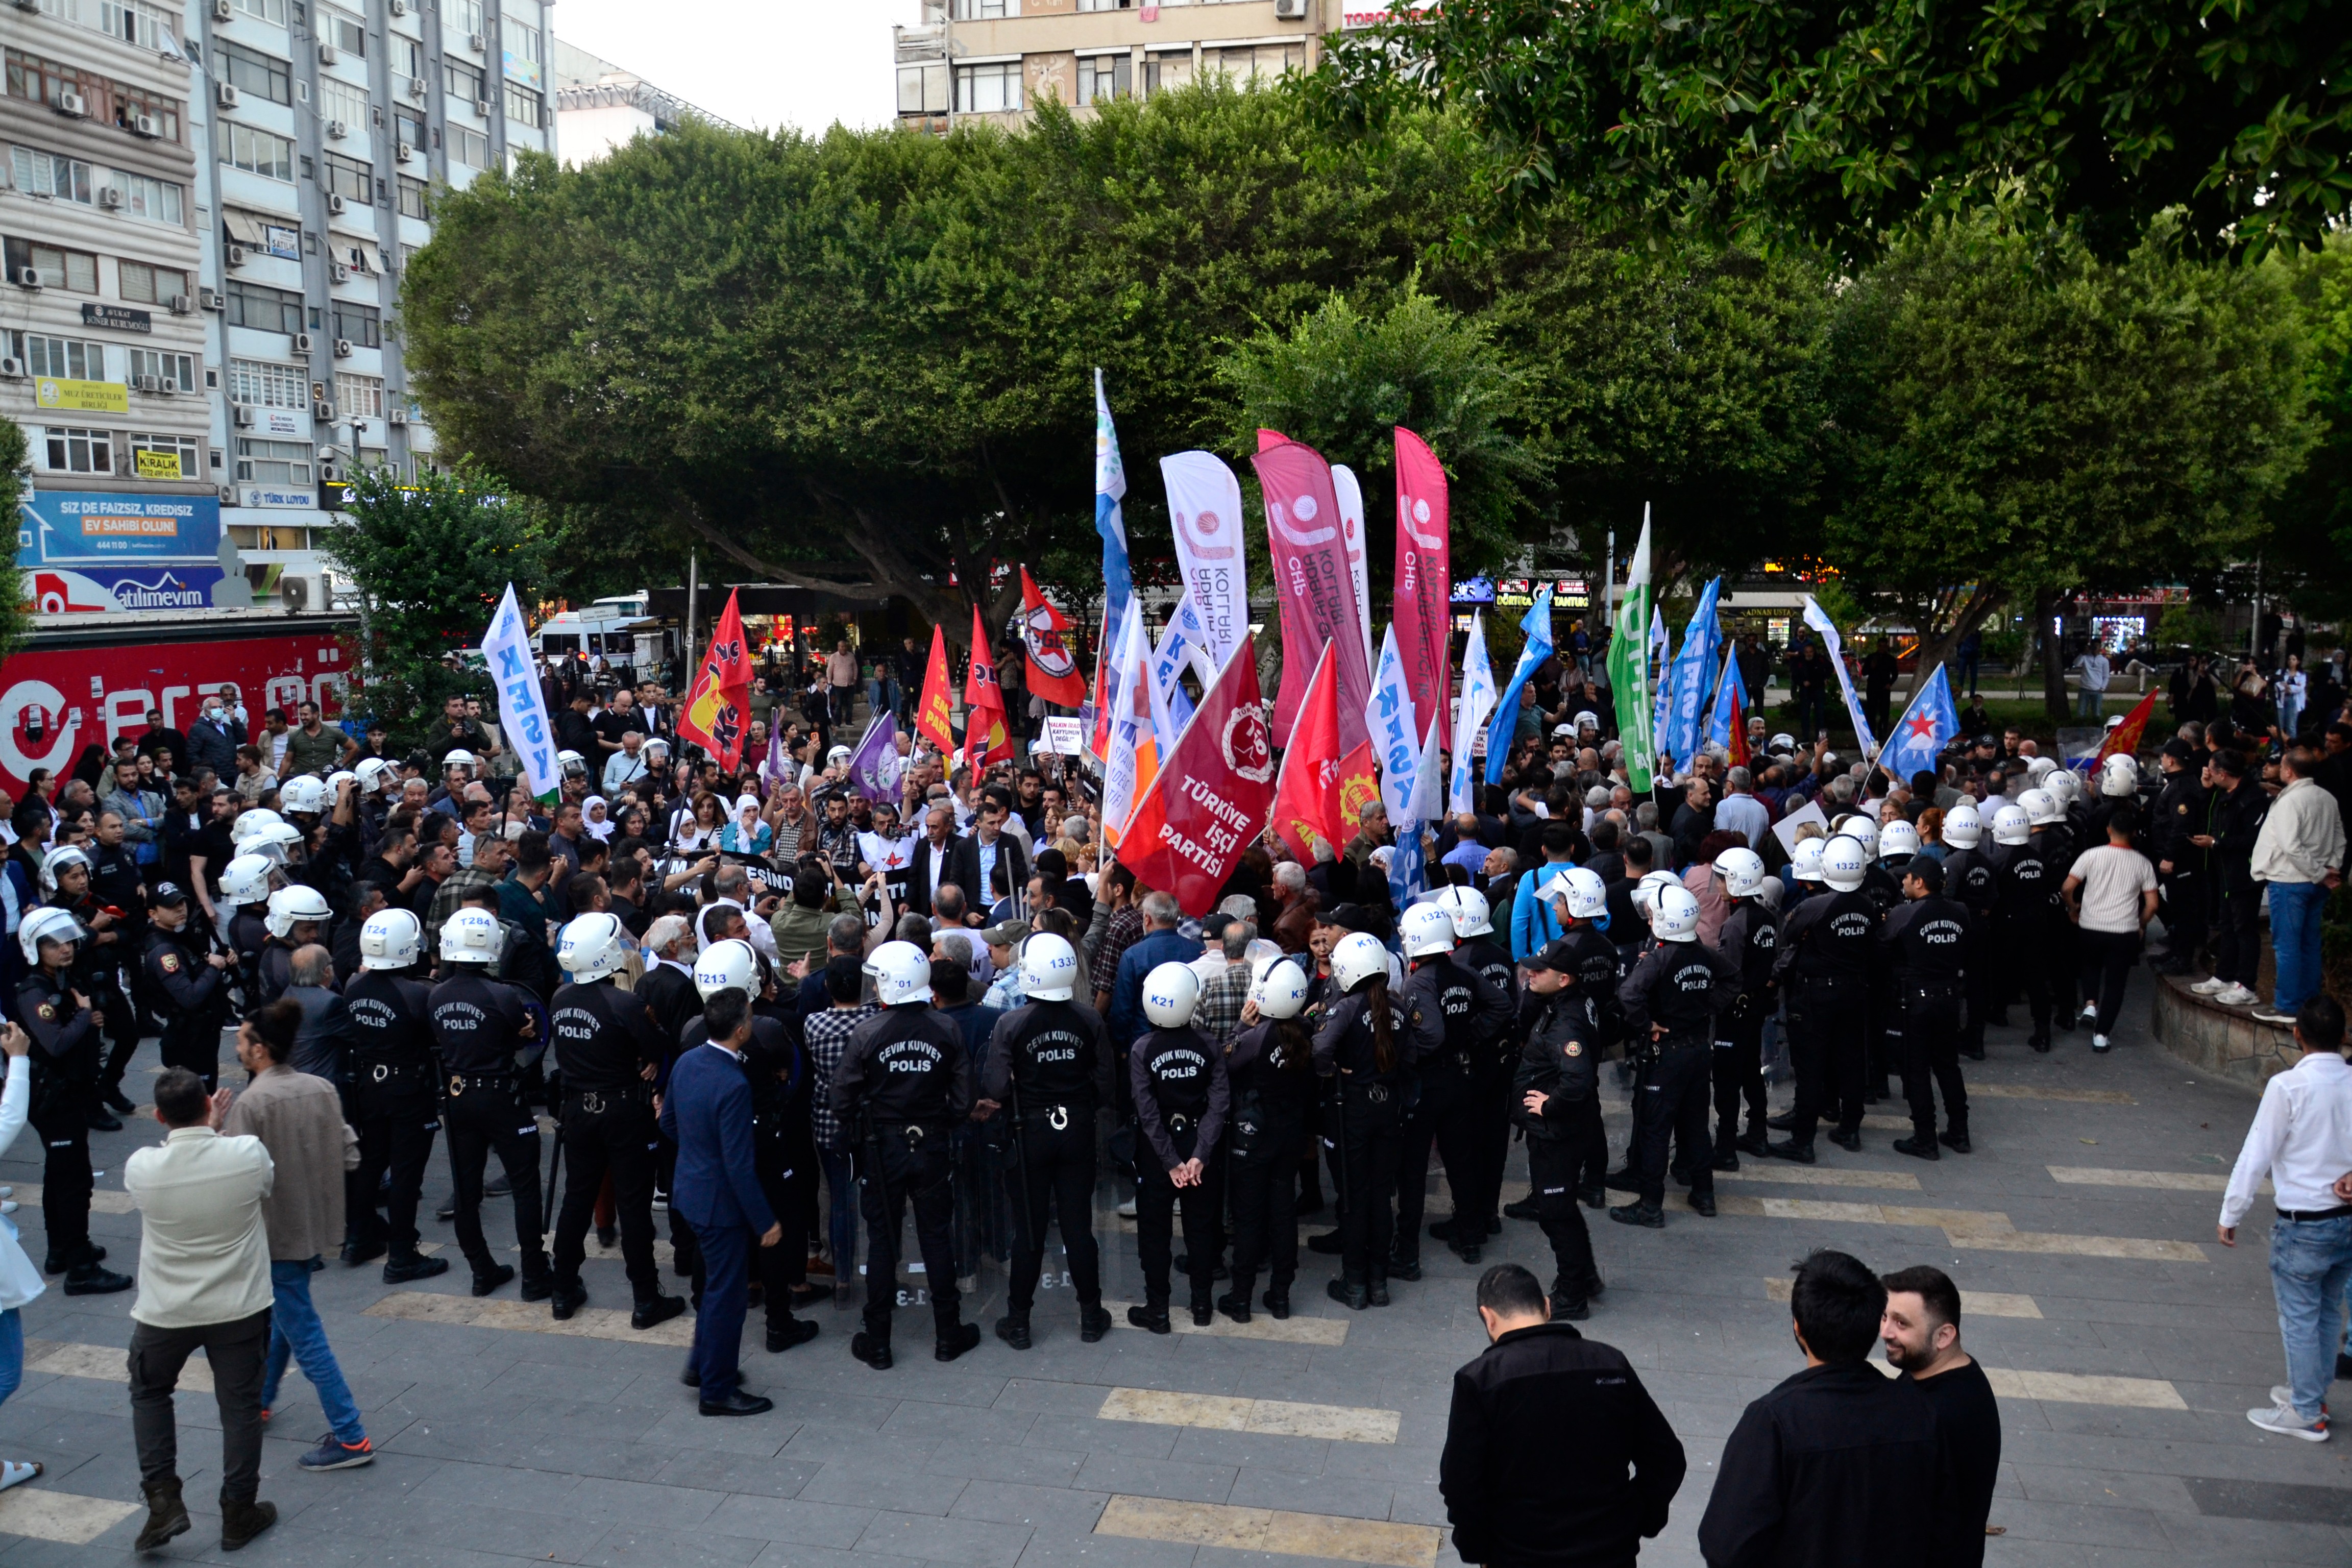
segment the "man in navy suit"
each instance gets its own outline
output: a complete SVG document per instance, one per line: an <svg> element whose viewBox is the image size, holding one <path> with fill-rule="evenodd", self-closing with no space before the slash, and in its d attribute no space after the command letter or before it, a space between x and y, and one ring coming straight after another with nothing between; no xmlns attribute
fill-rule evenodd
<svg viewBox="0 0 2352 1568"><path fill-rule="evenodd" d="M714 993L703 1008L709 1044L680 1056L671 1072L658 1122L678 1149L670 1197L672 1210L691 1226L703 1259L705 1281L691 1354L681 1381L700 1390L700 1413L706 1415L754 1415L772 1409L772 1400L741 1393L738 1362L747 1305L750 1237L756 1233L762 1247L779 1244L782 1231L764 1196L754 1164L753 1098L741 1061L752 1033L749 996L740 990Z"/></svg>

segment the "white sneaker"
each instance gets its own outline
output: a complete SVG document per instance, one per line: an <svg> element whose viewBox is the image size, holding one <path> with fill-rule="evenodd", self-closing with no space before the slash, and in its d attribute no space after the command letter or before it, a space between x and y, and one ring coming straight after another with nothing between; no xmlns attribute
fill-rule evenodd
<svg viewBox="0 0 2352 1568"><path fill-rule="evenodd" d="M2096 1053L2107 1053L2111 1048L2111 1040L2106 1035L2095 1033L2092 1039L2092 1048Z"/></svg>
<svg viewBox="0 0 2352 1568"><path fill-rule="evenodd" d="M2290 1385L2281 1384L2271 1387L2270 1394L2273 1407L2283 1409L2292 1409L2293 1402L2292 1391ZM2323 1415L2327 1415L2328 1407L2326 1402L2323 1400L2321 1406Z"/></svg>
<svg viewBox="0 0 2352 1568"><path fill-rule="evenodd" d="M2256 993L2242 985L2233 984L2226 989L2213 994L2212 999L2219 1004L2229 1006L2251 1006L2258 1002L2259 998Z"/></svg>
<svg viewBox="0 0 2352 1568"><path fill-rule="evenodd" d="M1137 1204L1133 1197L1120 1203L1117 1207L1116 1212L1118 1217L1131 1219L1137 1217Z"/></svg>
<svg viewBox="0 0 2352 1568"><path fill-rule="evenodd" d="M2090 1021L2095 1019L2097 1010L2095 1003L2085 1003L2082 1008L2078 1017L2083 1021Z"/></svg>
<svg viewBox="0 0 2352 1568"><path fill-rule="evenodd" d="M2200 995L2211 996L2231 988L2232 983L2221 979L2217 976L2199 982L2189 987L2192 993Z"/></svg>
<svg viewBox="0 0 2352 1568"><path fill-rule="evenodd" d="M2305 1423L2289 1405L2281 1405L2267 1408L2252 1409L2247 1412L2247 1420L2264 1430L2310 1442L2326 1442L2328 1437L2327 1417L2324 1413L2315 1422Z"/></svg>

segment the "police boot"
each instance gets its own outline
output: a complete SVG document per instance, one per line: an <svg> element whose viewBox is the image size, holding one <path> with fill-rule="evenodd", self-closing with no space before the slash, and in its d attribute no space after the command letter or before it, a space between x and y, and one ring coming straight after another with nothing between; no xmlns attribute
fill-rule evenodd
<svg viewBox="0 0 2352 1568"><path fill-rule="evenodd" d="M1785 1131L1793 1128L1796 1122L1796 1112L1791 1110L1787 1111L1768 1116L1765 1121L1765 1127L1769 1130ZM1751 1136L1758 1135L1751 1132Z"/></svg>
<svg viewBox="0 0 2352 1568"><path fill-rule="evenodd" d="M1603 1184L1609 1190L1623 1192L1638 1192L1641 1184L1638 1173L1633 1167L1629 1157L1628 1163L1620 1169L1608 1173Z"/></svg>
<svg viewBox="0 0 2352 1568"><path fill-rule="evenodd" d="M1369 1293L1365 1281L1360 1278L1349 1277L1345 1279L1334 1279L1328 1283L1327 1292L1330 1298L1353 1310L1362 1311L1370 1305Z"/></svg>
<svg viewBox="0 0 2352 1568"><path fill-rule="evenodd" d="M1575 1321L1588 1320L1591 1315L1589 1303L1581 1295L1571 1293L1563 1281L1556 1280L1549 1293L1552 1321Z"/></svg>
<svg viewBox="0 0 2352 1568"><path fill-rule="evenodd" d="M1787 1140L1769 1144L1767 1152L1771 1157L1790 1160L1805 1164L1816 1163L1816 1156L1811 1140L1800 1141L1792 1137Z"/></svg>
<svg viewBox="0 0 2352 1568"><path fill-rule="evenodd" d="M1165 1300L1129 1307L1127 1316L1131 1326L1140 1328L1156 1334L1169 1334L1173 1331Z"/></svg>
<svg viewBox="0 0 2352 1568"><path fill-rule="evenodd" d="M996 1321L993 1326L995 1335L1015 1350L1026 1351L1032 1348L1032 1341L1029 1316L1026 1310L1012 1311Z"/></svg>
<svg viewBox="0 0 2352 1568"><path fill-rule="evenodd" d="M1387 1275L1384 1271L1376 1270L1370 1274L1365 1282L1366 1300L1370 1307L1386 1307L1391 1304Z"/></svg>
<svg viewBox="0 0 2352 1568"><path fill-rule="evenodd" d="M943 1363L952 1362L980 1345L982 1336L978 1324L958 1323L949 1334L935 1339L935 1360Z"/></svg>
<svg viewBox="0 0 2352 1568"><path fill-rule="evenodd" d="M656 1294L636 1301L632 1311L631 1325L634 1330L643 1331L682 1314L686 1309L684 1298Z"/></svg>
<svg viewBox="0 0 2352 1568"><path fill-rule="evenodd" d="M95 1295L115 1293L131 1289L134 1282L131 1277L108 1270L97 1262L85 1262L71 1268L67 1274L63 1293L68 1296Z"/></svg>
<svg viewBox="0 0 2352 1568"><path fill-rule="evenodd" d="M1505 1215L1511 1218L1531 1221L1540 1219L1539 1206L1536 1195L1531 1192L1526 1197L1504 1205L1501 1212Z"/></svg>
<svg viewBox="0 0 2352 1568"><path fill-rule="evenodd" d="M1080 1332L1082 1342L1098 1342L1112 1326L1111 1314L1097 1301L1091 1304L1082 1304L1080 1310Z"/></svg>
<svg viewBox="0 0 2352 1568"><path fill-rule="evenodd" d="M1938 1142L1958 1153L1965 1154L1972 1152L1972 1144L1965 1124L1956 1123L1938 1136Z"/></svg>
<svg viewBox="0 0 2352 1568"><path fill-rule="evenodd" d="M1912 1136L1894 1141L1889 1144L1894 1152L1928 1161L1935 1161L1940 1159L1940 1152L1934 1137L1916 1134Z"/></svg>
<svg viewBox="0 0 2352 1568"><path fill-rule="evenodd" d="M768 1321L765 1334L765 1348L771 1353L782 1353L813 1340L819 1332L818 1325L811 1321L795 1318L788 1312L780 1317L772 1316Z"/></svg>
<svg viewBox="0 0 2352 1568"><path fill-rule="evenodd" d="M1271 1286L1261 1299L1261 1303L1275 1321L1286 1321L1290 1315L1289 1288L1286 1284Z"/></svg>
<svg viewBox="0 0 2352 1568"><path fill-rule="evenodd" d="M853 1335L850 1346L853 1355L875 1370L887 1370L894 1364L891 1348L888 1338L879 1338L868 1332L861 1331Z"/></svg>
<svg viewBox="0 0 2352 1568"><path fill-rule="evenodd" d="M1827 1135L1832 1143L1851 1152L1859 1152L1863 1147L1858 1129L1850 1129L1840 1127L1832 1130Z"/></svg>
<svg viewBox="0 0 2352 1568"><path fill-rule="evenodd" d="M412 1253L404 1256L395 1255L387 1259L382 1271L383 1281L387 1284L397 1284L436 1276L447 1272L449 1266L446 1258Z"/></svg>
<svg viewBox="0 0 2352 1568"><path fill-rule="evenodd" d="M1651 1228L1664 1228L1663 1207L1637 1202L1612 1207L1608 1212L1611 1220L1622 1224Z"/></svg>
<svg viewBox="0 0 2352 1568"><path fill-rule="evenodd" d="M1342 1249L1341 1232L1335 1230L1310 1236L1307 1244L1308 1250L1319 1254L1329 1256L1339 1255Z"/></svg>
<svg viewBox="0 0 2352 1568"><path fill-rule="evenodd" d="M226 1551L239 1550L278 1521L278 1513L275 1503L257 1500L232 1501L224 1495L221 1499L222 1517L221 1547Z"/></svg>
<svg viewBox="0 0 2352 1568"><path fill-rule="evenodd" d="M1212 1290L1197 1286L1192 1290L1191 1308L1192 1321L1195 1327L1208 1327L1213 1323L1215 1314Z"/></svg>
<svg viewBox="0 0 2352 1568"><path fill-rule="evenodd" d="M1423 1269L1416 1258L1408 1258L1393 1246L1388 1264L1381 1281L1384 1285L1386 1277L1391 1276L1410 1282L1419 1281L1423 1277Z"/></svg>
<svg viewBox="0 0 2352 1568"><path fill-rule="evenodd" d="M569 1281L556 1280L550 1301L551 1315L555 1321L570 1321L582 1305L586 1304L589 1296L583 1284L574 1279Z"/></svg>
<svg viewBox="0 0 2352 1568"><path fill-rule="evenodd" d="M1751 1124L1748 1131L1735 1140L1734 1146L1737 1150L1753 1154L1760 1158L1769 1156L1769 1141L1763 1128Z"/></svg>
<svg viewBox="0 0 2352 1568"><path fill-rule="evenodd" d="M1252 1318L1252 1296L1255 1277L1235 1273L1229 1292L1218 1298L1214 1305L1236 1323L1246 1324Z"/></svg>
<svg viewBox="0 0 2352 1568"><path fill-rule="evenodd" d="M183 1500L183 1483L176 1477L142 1490L149 1512L147 1521L133 1544L138 1552L156 1551L170 1540L190 1530L193 1525Z"/></svg>
<svg viewBox="0 0 2352 1568"><path fill-rule="evenodd" d="M1584 1207L1596 1210L1607 1206L1607 1187L1601 1184L1594 1183L1581 1185L1578 1191L1578 1200Z"/></svg>
<svg viewBox="0 0 2352 1568"><path fill-rule="evenodd" d="M2040 1054L2048 1054L2053 1048L2052 1040L2047 1032L2032 1035L2027 1042L2032 1049Z"/></svg>

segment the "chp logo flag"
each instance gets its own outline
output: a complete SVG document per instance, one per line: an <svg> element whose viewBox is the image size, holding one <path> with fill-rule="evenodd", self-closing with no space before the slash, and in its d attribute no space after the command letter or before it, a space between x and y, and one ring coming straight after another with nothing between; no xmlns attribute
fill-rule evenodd
<svg viewBox="0 0 2352 1568"><path fill-rule="evenodd" d="M1941 752L1958 733L1958 721L1944 666L1939 664L1924 682L1888 738L1878 763L1895 779L1906 782L1916 772L1935 771Z"/></svg>
<svg viewBox="0 0 2352 1568"><path fill-rule="evenodd" d="M740 766L747 731L748 703L751 679L751 662L739 612L736 591L732 590L677 724L678 734L699 744L720 763L723 771L732 773Z"/></svg>
<svg viewBox="0 0 2352 1568"><path fill-rule="evenodd" d="M942 628L935 626L922 691L916 709L914 725L917 735L930 744L942 757L954 753L958 744L952 727L952 689L948 655Z"/></svg>
<svg viewBox="0 0 2352 1568"><path fill-rule="evenodd" d="M1011 761L1014 754L1003 693L988 642L983 616L976 605L973 609L972 640L964 695L967 710L965 758L975 772L996 761Z"/></svg>
<svg viewBox="0 0 2352 1568"><path fill-rule="evenodd" d="M1448 658L1452 628L1448 489L1444 468L1425 441L1402 426L1394 427L1397 507L1394 548L1395 621L1401 628L1400 648L1419 720L1424 731L1444 715L1449 686Z"/></svg>
<svg viewBox="0 0 2352 1568"><path fill-rule="evenodd" d="M1351 746L1366 735L1360 722L1372 689L1351 568L1347 558L1339 503L1329 465L1312 448L1296 441L1279 440L1253 455L1252 462L1261 482L1276 586L1286 658L1274 721L1278 740L1286 741L1311 671L1303 651L1332 644L1337 668L1342 742Z"/></svg>
<svg viewBox="0 0 2352 1568"><path fill-rule="evenodd" d="M1241 856L1264 830L1274 802L1276 759L1256 675L1254 639L1245 636L1195 711L1150 791L1137 806L1118 846L1118 857L1149 887L1169 890L1187 915L1198 917L1212 909Z"/></svg>
<svg viewBox="0 0 2352 1568"><path fill-rule="evenodd" d="M1175 546L1185 588L1200 621L1212 679L1247 629L1248 613L1243 500L1239 482L1230 468L1212 453L1195 450L1162 457L1160 464L1167 493Z"/></svg>
<svg viewBox="0 0 2352 1568"><path fill-rule="evenodd" d="M1067 639L1070 623L1043 595L1024 565L1021 570L1024 606L1022 634L1027 655L1027 674L1030 689L1048 701L1073 709L1086 700L1086 687Z"/></svg>

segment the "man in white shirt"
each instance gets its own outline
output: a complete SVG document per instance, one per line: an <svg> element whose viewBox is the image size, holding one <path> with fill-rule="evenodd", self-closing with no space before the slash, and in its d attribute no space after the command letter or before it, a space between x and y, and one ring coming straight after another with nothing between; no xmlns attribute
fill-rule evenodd
<svg viewBox="0 0 2352 1568"><path fill-rule="evenodd" d="M2079 671L2078 712L2083 719L2096 721L2103 712L2104 698L2111 674L2110 662L2100 648L2095 645L2075 659L2074 668Z"/></svg>
<svg viewBox="0 0 2352 1568"><path fill-rule="evenodd" d="M2347 845L2342 817L2335 799L2315 780L2319 760L2310 747L2290 747L2280 765L2285 786L2272 802L2255 839L2250 868L2253 880L2266 886L2275 961L2275 994L2272 1009L2255 1011L2256 1018L2274 1024L2291 1024L2304 1002L2319 989L2321 967L2320 915L2330 891L2339 884Z"/></svg>
<svg viewBox="0 0 2352 1568"><path fill-rule="evenodd" d="M152 1551L191 1528L178 1472L173 1394L189 1355L202 1347L213 1379L222 1429L222 1547L236 1550L277 1521L275 1505L257 1500L262 1442L261 1394L273 1298L268 1239L262 1207L274 1184L274 1163L258 1137L219 1135L232 1095L226 1089L208 1099L197 1076L176 1067L159 1075L154 1086L155 1118L168 1130L163 1143L132 1152L124 1166L124 1188L142 1214L139 1282L128 1361L133 1430L150 1517L136 1543L140 1551Z"/></svg>
<svg viewBox="0 0 2352 1568"><path fill-rule="evenodd" d="M1724 797L1715 808L1713 822L1714 828L1741 833L1751 849L1759 849L1770 825L1770 811L1752 795L1753 780L1749 768L1739 766L1730 768L1726 774Z"/></svg>
<svg viewBox="0 0 2352 1568"><path fill-rule="evenodd" d="M2219 1217L2218 1240L2234 1247L2237 1231L2266 1175L2273 1184L2278 1219L2272 1233L2270 1265L2290 1382L2272 1388L2271 1406L2248 1410L2249 1421L2266 1430L2312 1442L2325 1441L2329 1434L2324 1407L2342 1333L2347 1286L2352 1283L2352 1205L2339 1195L2337 1184L2352 1172L2352 1070L2342 1056L2345 1014L2336 1000L2322 993L2308 999L2295 1022L2295 1038L2303 1055L2295 1066L2271 1078L2230 1180Z"/></svg>
<svg viewBox="0 0 2352 1568"><path fill-rule="evenodd" d="M2094 999L2084 1004L2084 1015L2094 1026L2093 1050L2103 1055L2111 1048L2110 1036L2120 1013L2129 973L2137 963L2146 925L2157 911L2158 898L2155 868L2130 843L2137 816L2128 803L2118 805L2107 822L2107 844L2086 850L2074 860L2063 887L2078 928L2084 990Z"/></svg>

